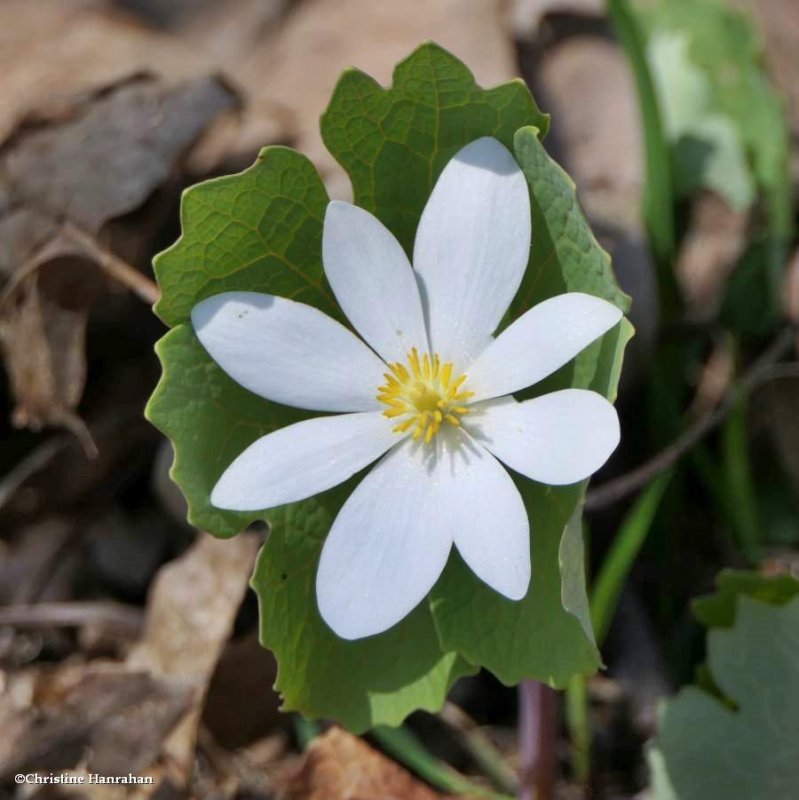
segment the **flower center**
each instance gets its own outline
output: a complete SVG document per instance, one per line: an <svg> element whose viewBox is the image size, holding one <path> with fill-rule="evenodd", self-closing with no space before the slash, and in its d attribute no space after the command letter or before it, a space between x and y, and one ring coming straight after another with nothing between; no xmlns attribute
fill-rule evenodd
<svg viewBox="0 0 799 800"><path fill-rule="evenodd" d="M441 363L439 356L435 354L431 357L426 353L421 359L415 347L408 354L406 364L397 362L388 364L390 372L385 373L386 383L378 388L377 399L389 407L383 413L388 418L401 418L393 430L399 433L411 431L414 439L422 439L429 444L445 422L455 426L460 426L460 417L468 413L468 408L463 405L474 393L460 389L466 380L465 373L454 379L452 362Z"/></svg>

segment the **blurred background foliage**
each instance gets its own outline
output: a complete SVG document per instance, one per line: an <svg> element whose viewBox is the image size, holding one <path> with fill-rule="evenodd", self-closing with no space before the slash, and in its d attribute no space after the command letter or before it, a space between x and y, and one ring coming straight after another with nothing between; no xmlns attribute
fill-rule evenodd
<svg viewBox="0 0 799 800"><path fill-rule="evenodd" d="M4 363L0 465L0 795L11 797L64 798L56 786L23 795L11 782L22 769L154 774L157 784L118 795L242 798L505 796L518 791L517 695L484 674L462 680L439 715L417 714L400 730L379 729L364 739L277 713L272 657L256 645L257 609L246 584L263 531L218 543L186 527L184 502L169 480L170 448L140 415L159 373L151 347L164 331L148 307L157 297L150 259L177 236L179 191L201 179L245 168L264 144L290 143L318 164L331 195L347 197L347 181L320 141L318 122L338 73L352 63L387 84L393 65L424 39L434 39L468 64L484 87L522 75L553 123L546 148L573 176L582 203L633 302L632 319L638 333L629 350L618 403L623 424L623 444L588 492L584 522L593 619L607 669L539 707L539 774L532 776L542 798L693 797L673 744L709 714L680 698L663 707L664 728L658 740L657 708L683 684L696 683L702 699L734 707L741 699L719 679L715 642L738 636L755 688L794 681L783 693L789 723L796 677L789 660L772 673L758 673L774 637L752 648L752 630L794 631L799 534L799 371L796 360L799 289L795 206L799 161L799 9L794 0L457 0L37 0L0 3L0 175L0 340ZM740 797L771 797L763 753L780 749L766 738L745 752L761 782ZM649 761L658 778L653 789L644 745L654 739ZM110 797L105 786L83 796Z"/></svg>

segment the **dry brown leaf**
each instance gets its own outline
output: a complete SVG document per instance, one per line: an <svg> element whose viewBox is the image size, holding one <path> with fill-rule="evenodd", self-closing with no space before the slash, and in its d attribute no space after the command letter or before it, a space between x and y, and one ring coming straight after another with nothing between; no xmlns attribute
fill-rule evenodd
<svg viewBox="0 0 799 800"><path fill-rule="evenodd" d="M5 214L0 215L0 276L7 280L0 299L0 344L17 403L12 422L19 427L65 426L77 433L89 455L94 453L94 444L75 412L85 384L85 334L89 310L106 289L107 277L120 280L118 265L92 239L106 222L132 211L169 178L181 156L214 117L234 104L233 94L215 79L203 78L168 88L150 78L128 82L77 103L61 123L21 128L0 153L0 177L5 195ZM134 290L138 273L128 269Z"/></svg>
<svg viewBox="0 0 799 800"><path fill-rule="evenodd" d="M78 3L59 0L4 0L0 5L0 71L3 99L0 109L0 143L24 119L31 117L53 119L70 115L76 97L85 96L144 71L152 72L176 81L207 73L208 65L202 54L182 45L180 41L144 28L131 17L108 9L104 3Z"/></svg>
<svg viewBox="0 0 799 800"><path fill-rule="evenodd" d="M76 434L89 455L96 455L96 449L87 430L74 411L81 397L85 380L85 337L89 310L102 293L104 282L100 270L73 248L63 247L56 237L20 271L21 279L13 281L0 306L0 345L13 392L17 402L12 418L13 425L38 430L46 425L65 426Z"/></svg>
<svg viewBox="0 0 799 800"><path fill-rule="evenodd" d="M145 28L137 18L114 9L109 2L64 2L60 0L5 0L0 5L0 64L4 102L0 108L0 142L6 137L23 118L57 119L69 113L75 97L88 95L145 71L171 83L224 70L232 56L239 62L253 42L264 36L265 7L273 5L262 0L242 0L231 14L230 3L207 3L199 10L195 1L184 7L186 22L197 20L177 37ZM226 117L218 120L189 158L191 168L205 174L230 157L251 160L258 147L276 141L285 141L289 135L284 117L269 105L248 103L242 122Z"/></svg>
<svg viewBox="0 0 799 800"><path fill-rule="evenodd" d="M0 695L0 780L20 771L76 769L106 775L147 774L158 778L153 785L126 796L144 799L157 792L185 789L195 753L197 733L205 693L232 628L248 582L259 542L256 536L245 534L232 541L221 541L202 535L189 551L160 571L151 593L144 636L125 662L68 662L53 669L30 670L2 678L6 682ZM86 796L108 797L88 791Z"/></svg>
<svg viewBox="0 0 799 800"><path fill-rule="evenodd" d="M165 737L179 719L190 700L190 691L174 679L156 678L143 671L132 671L120 665L95 663L91 664L66 664L53 670L40 670L12 677L0 700L0 718L4 735L0 739L0 779L9 777L18 772L68 769L87 758L90 771L113 775L142 770L152 763L160 751Z"/></svg>
<svg viewBox="0 0 799 800"><path fill-rule="evenodd" d="M8 205L15 209L27 208L58 221L64 219L93 234L97 233L105 222L137 208L173 171L178 160L216 115L233 107L236 101L230 90L214 78L200 78L169 87L154 79L141 78L116 85L74 106L69 117L59 124L21 128L4 148L0 168ZM7 270L9 260L19 261L19 252L8 252L4 245L0 265Z"/></svg>
<svg viewBox="0 0 799 800"><path fill-rule="evenodd" d="M400 766L369 746L365 742L340 728L333 728L312 742L298 772L291 782L286 793L288 800L436 800L443 797L416 779Z"/></svg>
<svg viewBox="0 0 799 800"><path fill-rule="evenodd" d="M128 667L134 671L145 670L155 677L171 677L179 680L192 694L191 706L162 748L162 760L168 774L165 778L172 786L182 787L187 783L194 754L204 698L221 653L232 631L235 618L247 588L259 544L258 536L243 534L231 540L218 540L201 533L198 540L188 552L159 571L150 596L145 635L128 659Z"/></svg>
<svg viewBox="0 0 799 800"><path fill-rule="evenodd" d="M576 183L581 201L592 220L615 226L626 231L640 230L640 201L643 184L643 145L633 80L627 60L618 45L601 37L580 35L566 38L546 49L535 69L534 77L543 104L552 115L552 138L564 165Z"/></svg>
<svg viewBox="0 0 799 800"><path fill-rule="evenodd" d="M481 84L492 85L515 77L517 69L513 47L502 26L501 3L497 0L409 0L399 3L394 0L307 0L297 6L281 26L262 39L259 45L243 63L230 66L232 76L246 91L250 101L283 108L291 115L296 133L296 146L320 167L338 195L347 193L346 179L322 144L318 120L328 103L335 83L343 70L353 65L373 76L383 84L390 83L393 67L424 41L432 38L468 64Z"/></svg>
<svg viewBox="0 0 799 800"><path fill-rule="evenodd" d="M725 283L746 246L750 215L748 211L735 211L718 195L705 191L692 202L689 229L682 243L675 268L689 316L698 320L707 320L714 316L723 298Z"/></svg>

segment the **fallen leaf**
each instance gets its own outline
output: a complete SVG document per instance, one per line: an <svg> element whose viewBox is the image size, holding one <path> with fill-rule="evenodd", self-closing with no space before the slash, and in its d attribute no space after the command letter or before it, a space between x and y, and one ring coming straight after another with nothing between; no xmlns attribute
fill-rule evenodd
<svg viewBox="0 0 799 800"><path fill-rule="evenodd" d="M232 632L234 621L248 585L259 544L258 536L245 533L231 540L219 540L202 533L189 551L160 570L151 591L144 637L128 657L128 667L134 671L145 670L155 677L168 677L176 679L191 692L191 705L174 731L164 744L161 753L166 770L165 782L175 787L186 786L194 756L198 727L208 686L224 647Z"/></svg>
<svg viewBox="0 0 799 800"><path fill-rule="evenodd" d="M95 241L105 223L142 205L149 195L169 178L182 155L215 116L235 104L233 94L216 79L204 78L169 87L142 77L76 102L68 117L56 124L19 128L0 154L0 180L3 186L5 214L0 215L0 278L7 278L0 300L0 344L17 404L12 420L16 426L37 430L46 425L65 426L77 434L89 455L97 454L90 435L75 412L85 384L85 337L89 311L106 290L109 280L122 281L141 294L145 279L132 268L125 269Z"/></svg>
<svg viewBox="0 0 799 800"><path fill-rule="evenodd" d="M643 144L633 79L626 57L617 44L601 37L580 35L565 38L545 50L535 68L535 80L545 107L552 115L551 138L563 164L577 185L581 202L592 219L628 231L641 230L640 203L643 184Z"/></svg>
<svg viewBox="0 0 799 800"><path fill-rule="evenodd" d="M134 17L111 9L103 2L64 2L60 0L38 0L34 4L23 0L5 0L0 5L0 67L4 101L0 108L0 141L4 140L24 119L53 120L70 116L76 98L85 97L144 71L155 73L176 82L207 73L208 65L201 52L193 51L178 40L152 31L137 23Z"/></svg>
<svg viewBox="0 0 799 800"><path fill-rule="evenodd" d="M234 107L236 100L231 91L215 78L199 78L170 87L154 79L143 77L116 85L75 106L68 117L59 124L32 128L21 127L6 147L0 165L0 172L11 207L26 207L55 220L67 219L82 229L95 235L105 222L137 208L171 173L180 157L216 115Z"/></svg>
<svg viewBox="0 0 799 800"><path fill-rule="evenodd" d="M333 728L312 742L298 771L287 789L286 795L289 800L433 800L444 797L417 780L409 773L358 738L340 728Z"/></svg>
<svg viewBox="0 0 799 800"><path fill-rule="evenodd" d="M85 381L85 340L89 309L103 292L103 277L95 265L73 250L61 248L56 237L21 272L26 272L4 295L0 311L0 345L11 385L17 404L12 416L13 425L39 430L46 425L63 426L75 433L89 455L96 456L96 448L86 428L74 411L81 397Z"/></svg>
<svg viewBox="0 0 799 800"><path fill-rule="evenodd" d="M727 280L746 247L750 216L748 210L735 210L718 194L703 191L692 203L688 230L682 242L675 268L689 316L697 320L709 320L717 313L724 296L724 290Z"/></svg>
<svg viewBox="0 0 799 800"><path fill-rule="evenodd" d="M0 714L4 735L0 741L0 780L19 772L68 769L87 758L90 771L113 775L139 771L151 764L161 749L165 737L180 717L190 699L190 692L176 680L153 677L144 671L132 671L118 664L64 664L56 669L34 671L33 676L23 674L12 679L16 686L6 687L0 702Z"/></svg>

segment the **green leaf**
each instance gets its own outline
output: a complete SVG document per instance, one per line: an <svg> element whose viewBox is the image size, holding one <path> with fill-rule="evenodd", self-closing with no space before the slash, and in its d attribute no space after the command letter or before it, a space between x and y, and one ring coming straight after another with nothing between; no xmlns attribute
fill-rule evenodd
<svg viewBox="0 0 799 800"><path fill-rule="evenodd" d="M371 77L356 69L347 70L339 80L330 103L321 120L322 137L328 149L349 174L356 204L372 212L390 229L410 255L420 215L442 168L461 147L482 136L493 136L511 149L515 132L522 126L533 125L546 133L549 118L541 113L523 81L518 79L489 90L479 87L467 67L455 57L435 44L429 43L419 48L395 68L391 87L385 90Z"/></svg>
<svg viewBox="0 0 799 800"><path fill-rule="evenodd" d="M734 627L711 629L708 636L709 665L716 685L734 705L733 709L697 687L687 687L665 704L661 713L658 737L653 752L658 774L657 797L681 800L752 800L756 798L786 798L799 796L799 742L795 733L799 726L799 598L780 608L742 597L739 601Z"/></svg>
<svg viewBox="0 0 799 800"><path fill-rule="evenodd" d="M547 487L521 478L516 481L531 519L532 581L527 597L517 602L506 600L482 584L455 553L431 596L434 618L444 649L455 649L471 662L489 668L502 682L513 684L531 677L562 688L576 674L593 674L601 662L580 596L585 593L582 553L573 540L574 529L568 527L581 502L585 486ZM514 305L516 313L545 298L566 291L584 291L607 299L626 309L630 302L617 285L607 254L596 241L575 198L574 184L546 153L533 127L526 127L515 135L515 153L530 186L533 211L533 261ZM614 399L624 349L633 331L626 320L581 354L574 362L534 388L536 394L572 386L594 389Z"/></svg>
<svg viewBox="0 0 799 800"><path fill-rule="evenodd" d="M280 427L305 418L308 413L268 402L244 389L233 381L212 361L188 324L180 324L161 339L155 348L162 364L162 377L146 409L146 417L172 441L175 453L171 476L181 489L188 503L188 518L192 525L222 537L234 536L256 518L266 518L263 513L240 513L220 510L210 504L210 491L228 465L256 439Z"/></svg>
<svg viewBox="0 0 799 800"><path fill-rule="evenodd" d="M688 197L702 187L711 189L725 197L733 208L748 209L755 197L754 175L747 160L743 142L732 119L718 112L709 75L691 61L689 54L690 41L688 33L677 33L667 29L653 31L647 50L663 111L664 125L674 153L675 192L680 197Z"/></svg>
<svg viewBox="0 0 799 800"><path fill-rule="evenodd" d="M799 581L790 575L766 576L756 572L732 570L723 570L716 579L717 591L713 594L694 600L692 608L695 616L704 626L730 628L734 623L737 598L743 596L774 605L784 605L799 593Z"/></svg>
<svg viewBox="0 0 799 800"><path fill-rule="evenodd" d="M355 481L305 502L288 506L272 513L272 533L260 554L252 582L260 603L261 642L275 653L280 665L276 685L284 700L283 710L297 710L308 716L331 717L344 723L351 730L359 734L378 724L398 726L411 710L439 711L454 680L475 670L454 652L442 653L427 605L422 605L385 634L351 642L337 637L321 619L316 604L315 583L318 560L323 541L340 506Z"/></svg>
<svg viewBox="0 0 799 800"><path fill-rule="evenodd" d="M176 454L172 475L187 498L191 523L218 536L233 536L256 518L270 522L272 533L259 559L253 583L261 604L262 643L274 651L279 661L278 690L282 692L286 709L296 709L311 717L332 717L358 732L378 723L397 724L415 708L438 709L454 679L472 669L458 655L441 651L428 609L422 608L387 634L354 644L337 638L319 618L313 583L319 551L342 497L330 492L322 504L316 499L273 510L245 514L223 511L210 506L210 491L226 467L254 440L274 430L312 415L269 402L237 386L210 358L187 323L192 306L205 297L231 289L271 292L310 303L334 317L342 317L324 280L321 259L321 233L328 196L313 166L301 155L285 148L266 148L254 166L240 174L203 183L185 192L182 208L183 236L156 260L156 273L163 292L157 312L173 329L156 346L164 374L147 407L147 417L171 439Z"/></svg>
<svg viewBox="0 0 799 800"><path fill-rule="evenodd" d="M585 574L585 549L582 514L582 503L578 503L564 529L559 548L559 562L561 578L561 601L564 609L577 619L590 643L596 646L596 639L592 623Z"/></svg>
<svg viewBox="0 0 799 800"><path fill-rule="evenodd" d="M188 323L191 309L200 299L227 290L256 290L298 299L343 319L324 280L321 262L321 234L327 194L309 161L286 148L266 148L251 170L196 186L183 196L181 240L157 259L156 272L163 294L156 311L173 329L158 345L164 375L147 409L148 417L172 439L176 455L173 475L187 497L193 523L218 535L231 536L253 518L267 519L271 530L252 581L260 601L262 642L276 653L279 663L278 687L287 707L313 717L332 717L358 732L377 724L396 725L415 708L438 709L453 681L484 661L467 662L445 636L425 605L389 632L353 643L339 639L322 622L316 606L314 581L321 544L352 482L314 499L251 515L222 512L209 505L210 489L233 458L260 435L310 415L256 398L229 380L204 352ZM351 175L356 202L382 219L410 251L418 220L436 177L450 157L465 143L490 134L512 147L516 130L523 126L534 141L548 125L521 81L482 91L462 63L435 45L424 45L396 68L392 88L384 89L355 69L343 74L322 123L325 142ZM581 213L575 210L574 186L541 150L527 177L541 173L532 189L539 237L532 251L542 286L580 289L613 299L626 309L628 301L615 284L607 257L594 240ZM529 638L537 669L565 681L574 671L594 671L599 657L574 616L563 610L558 555L561 537L583 487L552 490L526 482L523 491L531 513L546 531L532 546L541 568L534 613L548 625L547 639ZM625 321L554 378L561 385L590 386L613 397L624 346L633 331ZM563 637L560 661L554 665L545 649ZM569 581L580 579L566 547L564 573ZM519 669L519 661L508 665L508 673ZM531 297L547 296L533 286ZM551 282L550 270L563 277Z"/></svg>
<svg viewBox="0 0 799 800"><path fill-rule="evenodd" d="M659 0L640 10L640 17L649 34L648 51L673 141L688 135L705 148L704 165L696 176L704 175L703 184L722 192L733 202L741 205L749 193L745 184L756 183L767 191L780 191L786 179L789 148L789 134L782 101L762 67L762 46L756 29L744 15L718 0ZM742 172L744 166L749 175L748 182ZM722 119L733 129L719 124ZM724 168L731 170L725 177Z"/></svg>
<svg viewBox="0 0 799 800"><path fill-rule="evenodd" d="M581 496L581 487L552 488L518 478L517 483L531 521L531 554L533 574L528 595L521 601L507 600L481 582L454 552L443 575L432 592L433 615L443 647L457 650L470 662L487 668L505 684L514 685L527 678L535 678L556 687L564 687L574 674L594 674L600 665L600 658L595 646L583 630L577 617L566 611L562 605L559 554L560 540Z"/></svg>
<svg viewBox="0 0 799 800"><path fill-rule="evenodd" d="M525 127L517 132L514 141L514 152L530 186L533 236L530 263L521 286L511 308L512 319L542 300L567 291L581 291L603 298L628 312L631 300L619 287L613 272L609 255L599 246L578 202L574 183L564 170L551 159L544 148L534 127Z"/></svg>
<svg viewBox="0 0 799 800"><path fill-rule="evenodd" d="M240 173L208 181L188 189L183 195L181 207L182 235L174 245L156 257L153 267L163 295L154 310L169 327L188 321L191 308L202 299L229 290L251 290L271 293L313 305L331 316L340 318L340 313L324 277L321 259L322 224L329 197L312 162L292 149L282 147L269 147L262 150L255 165Z"/></svg>

